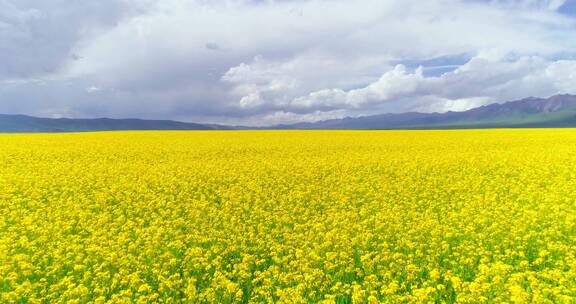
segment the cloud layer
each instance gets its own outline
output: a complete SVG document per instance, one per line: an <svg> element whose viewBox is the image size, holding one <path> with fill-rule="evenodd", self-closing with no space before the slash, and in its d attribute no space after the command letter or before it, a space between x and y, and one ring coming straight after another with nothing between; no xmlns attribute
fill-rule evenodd
<svg viewBox="0 0 576 304"><path fill-rule="evenodd" d="M0 112L53 116L93 117L97 116L159 118L225 123L264 124L413 110L422 111L460 110L481 104L530 96L545 96L561 93L576 93L576 20L564 0L539 1L409 0L404 1L382 0L207 1L203 0L104 0L92 3L30 0L0 0Z"/></svg>

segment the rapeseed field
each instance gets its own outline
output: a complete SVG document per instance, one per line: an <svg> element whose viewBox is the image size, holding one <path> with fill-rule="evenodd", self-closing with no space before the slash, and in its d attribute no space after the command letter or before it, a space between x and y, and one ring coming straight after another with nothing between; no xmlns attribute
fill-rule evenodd
<svg viewBox="0 0 576 304"><path fill-rule="evenodd" d="M576 303L576 129L549 129L543 130L397 131L309 131L135 132L0 135L0 303L451 303Z"/></svg>

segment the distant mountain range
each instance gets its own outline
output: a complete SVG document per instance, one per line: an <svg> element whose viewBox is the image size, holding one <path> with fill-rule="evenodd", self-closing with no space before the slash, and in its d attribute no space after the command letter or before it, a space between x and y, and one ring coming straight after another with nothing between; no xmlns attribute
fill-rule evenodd
<svg viewBox="0 0 576 304"><path fill-rule="evenodd" d="M97 119L74 119L62 118L58 119L33 117L22 115L4 115L0 114L0 132L6 133L45 132L77 132L100 131L137 130L214 130L231 129L230 127L206 124L189 123L167 120L118 119L101 118Z"/></svg>
<svg viewBox="0 0 576 304"><path fill-rule="evenodd" d="M258 129L458 129L481 128L530 128L553 127L576 127L576 95L557 95L546 99L532 97L516 101L492 104L461 112L431 113L421 113L413 112L405 113L343 118L310 123L302 123L287 125L280 125ZM168 120L112 119L105 118L97 119L62 119L40 118L22 115L0 115L0 132L8 133L29 132L74 132L128 130L213 130L256 129L247 127L237 127L207 124L188 123Z"/></svg>
<svg viewBox="0 0 576 304"><path fill-rule="evenodd" d="M459 129L482 128L532 128L555 127L576 127L576 95L557 95L546 99L532 97L520 100L503 103L495 103L461 112L425 113L412 112L396 114L387 114L350 118L336 119L310 123L304 123L276 126L277 129Z"/></svg>

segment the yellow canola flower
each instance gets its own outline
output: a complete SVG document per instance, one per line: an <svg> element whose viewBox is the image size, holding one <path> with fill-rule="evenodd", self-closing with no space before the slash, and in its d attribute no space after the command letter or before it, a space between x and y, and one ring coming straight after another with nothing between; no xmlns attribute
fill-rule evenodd
<svg viewBox="0 0 576 304"><path fill-rule="evenodd" d="M576 133L573 129L517 130L405 131L327 131L125 132L0 135L0 303L572 303L576 302Z"/></svg>

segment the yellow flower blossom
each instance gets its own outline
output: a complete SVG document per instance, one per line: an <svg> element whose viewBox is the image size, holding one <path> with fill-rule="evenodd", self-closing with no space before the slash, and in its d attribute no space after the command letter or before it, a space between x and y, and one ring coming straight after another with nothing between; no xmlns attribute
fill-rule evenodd
<svg viewBox="0 0 576 304"><path fill-rule="evenodd" d="M576 298L576 131L569 129L523 130L407 131L373 131L107 132L101 133L0 135L0 303L444 303L574 303Z"/></svg>

